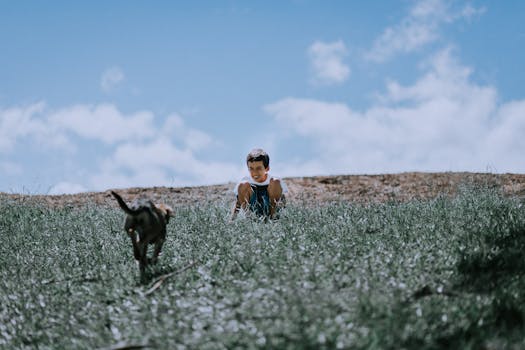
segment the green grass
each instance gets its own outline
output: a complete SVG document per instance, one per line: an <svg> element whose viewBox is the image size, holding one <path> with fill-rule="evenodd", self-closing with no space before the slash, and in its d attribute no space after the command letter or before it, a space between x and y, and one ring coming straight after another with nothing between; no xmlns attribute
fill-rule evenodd
<svg viewBox="0 0 525 350"><path fill-rule="evenodd" d="M248 220L227 221L229 208L225 205L208 205L179 208L168 228L168 238L158 265L149 271L151 283L161 274L176 272L150 294L146 293L153 285L140 283L129 240L122 229L123 213L119 210L93 207L52 209L37 205L3 200L0 204L0 349L83 349L108 348L115 345L146 345L161 349L191 348L212 349L249 348L329 349L336 348L371 349L485 349L525 348L525 206L518 200L501 196L495 189L462 189L455 198L440 197L435 200L367 205L337 204L308 208L290 204L278 222L266 223Z"/></svg>

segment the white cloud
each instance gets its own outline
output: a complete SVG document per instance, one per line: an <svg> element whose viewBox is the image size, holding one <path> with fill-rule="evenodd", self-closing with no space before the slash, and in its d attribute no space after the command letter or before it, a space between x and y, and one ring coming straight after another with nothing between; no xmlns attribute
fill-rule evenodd
<svg viewBox="0 0 525 350"><path fill-rule="evenodd" d="M103 72L100 82L100 85L102 90L107 93L112 91L126 78L121 68L117 67L112 67Z"/></svg>
<svg viewBox="0 0 525 350"><path fill-rule="evenodd" d="M459 65L452 57L452 49L447 48L435 55L425 63L428 71L423 78L418 81L415 85L408 87L403 87L395 82L389 82L387 86L388 93L383 100L385 102L400 102L408 100L423 101L436 96L440 96L448 98L469 98L464 94L472 92L469 90L476 87L469 82L469 77L472 73L472 69Z"/></svg>
<svg viewBox="0 0 525 350"><path fill-rule="evenodd" d="M112 104L104 104L92 106L76 105L56 110L49 110L43 102L23 107L18 107L0 110L0 152L7 154L17 154L17 147L23 145L32 150L44 150L51 147L64 153L65 159L74 164L69 167L80 171L73 175L67 175L67 182L61 182L53 186L51 194L72 193L88 190L102 190L112 187L123 187L172 185L172 186L227 182L236 178L242 170L228 163L201 160L197 154L220 144L206 133L187 125L181 116L173 114L160 121L149 111L141 111L125 115ZM80 147L95 147L104 144L104 151L108 154L99 154L90 159L71 159L73 152ZM0 162L2 176L14 176L26 159L23 154L19 153L17 163ZM44 159L52 154L41 152L39 158ZM93 163L93 159L97 159L98 163Z"/></svg>
<svg viewBox="0 0 525 350"><path fill-rule="evenodd" d="M56 128L48 123L48 119L45 113L46 106L44 102L40 102L23 107L14 107L3 110L0 110L0 152L7 153L11 152L19 140L25 138L30 138L36 143L45 147L50 147L67 148L69 145L67 138L62 134L58 132Z"/></svg>
<svg viewBox="0 0 525 350"><path fill-rule="evenodd" d="M87 190L84 186L79 184L66 182L60 182L51 188L48 194L52 195L73 194L84 192L88 191Z"/></svg>
<svg viewBox="0 0 525 350"><path fill-rule="evenodd" d="M464 18L468 20L474 17L478 17L482 15L486 12L486 8L484 7L476 8L469 4L466 4L461 11L457 16L457 17L462 18Z"/></svg>
<svg viewBox="0 0 525 350"><path fill-rule="evenodd" d="M274 116L277 121L287 127L293 129L298 133L304 136L309 136L313 134L329 134L344 133L347 131L342 126L347 126L353 117L352 111L345 104L330 103L314 100L287 98L265 107L266 111Z"/></svg>
<svg viewBox="0 0 525 350"><path fill-rule="evenodd" d="M324 84L329 85L342 83L347 80L350 74L350 70L348 66L343 63L343 59L347 54L347 49L342 41L338 41L331 43L327 43L316 41L308 48L308 53L313 74L313 82L317 84Z"/></svg>
<svg viewBox="0 0 525 350"><path fill-rule="evenodd" d="M134 171L137 171L143 168L154 167L161 167L168 168L179 162L185 164L191 163L191 153L188 151L179 150L166 138L160 138L147 143L128 143L118 146L112 159L116 165L127 168Z"/></svg>
<svg viewBox="0 0 525 350"><path fill-rule="evenodd" d="M518 172L522 173L525 172L525 161L523 157L523 152L525 149L525 139L519 135L525 135L525 99L518 101L513 101L505 104L500 107L491 121L492 125L485 151L492 159L497 159L494 164L498 171Z"/></svg>
<svg viewBox="0 0 525 350"><path fill-rule="evenodd" d="M383 33L376 39L371 50L366 53L366 58L372 61L378 62L382 62L386 61L396 54L412 52L430 43L434 42L440 38L440 29L443 24L453 22L462 19L470 19L485 12L483 8L478 9L469 4L465 4L460 8L454 8L449 0L419 0L413 6L406 17L402 19L400 23L385 29Z"/></svg>
<svg viewBox="0 0 525 350"><path fill-rule="evenodd" d="M69 152L75 149L75 142L71 139L76 137L103 142L107 144L111 144L132 139L139 140L155 136L156 131L154 125L154 117L151 112L143 111L128 115L123 114L112 104L103 104L94 106L76 105L55 111L47 109L45 103L41 102L23 107L15 107L0 111L0 152L8 153L12 151L18 142L25 140L30 140L45 148L54 148Z"/></svg>
<svg viewBox="0 0 525 350"><path fill-rule="evenodd" d="M484 171L488 165L500 171L525 171L525 164L522 154L525 144L522 137L525 131L525 101L516 101L498 105L497 91L493 87L477 85L470 80L470 69L461 65L454 59L450 50L444 50L433 57L427 64L427 72L412 85L404 86L396 82L389 83L385 94L376 105L362 112L356 111L346 105L306 99L287 98L266 106L266 110L281 126L311 140L318 152L310 158L317 158L327 172L338 173L369 172L392 172L413 170L432 171L455 170Z"/></svg>
<svg viewBox="0 0 525 350"><path fill-rule="evenodd" d="M162 137L144 143L126 143L117 147L112 155L105 160L101 166L101 171L93 175L91 180L94 188L101 190L111 187L156 186L211 184L222 183L234 180L243 171L240 167L227 163L203 161L198 159L190 149L181 149L174 145L168 138Z"/></svg>
<svg viewBox="0 0 525 350"><path fill-rule="evenodd" d="M152 113L147 111L138 112L131 115L123 115L114 105L108 104L95 105L97 106L77 105L62 109L58 111L50 113L48 117L49 123L61 131L75 134L86 139L100 140L108 144L131 139L142 139L153 136L155 132L154 127L154 117Z"/></svg>
<svg viewBox="0 0 525 350"><path fill-rule="evenodd" d="M296 162L291 161L285 162L280 162L273 164L272 162L272 169L276 169L277 173L274 175L281 177L281 178L286 177L311 176L326 175L327 171L326 166L321 159L311 159L306 161Z"/></svg>
<svg viewBox="0 0 525 350"><path fill-rule="evenodd" d="M166 120L163 128L162 129L163 135L178 139L182 141L185 147L193 151L196 151L204 149L210 146L214 143L213 139L205 132L186 126L183 118L176 114L171 114Z"/></svg>

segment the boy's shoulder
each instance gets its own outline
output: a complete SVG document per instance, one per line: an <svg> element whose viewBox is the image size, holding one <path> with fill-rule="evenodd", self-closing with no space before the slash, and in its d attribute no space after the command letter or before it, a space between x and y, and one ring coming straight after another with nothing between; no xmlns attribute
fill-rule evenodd
<svg viewBox="0 0 525 350"><path fill-rule="evenodd" d="M273 174L268 174L268 176L264 182L258 182L250 176L245 176L241 178L238 182L239 184L248 182L253 185L258 185L265 186L269 184L271 180L280 180L281 183L285 182L284 181L281 177L272 175Z"/></svg>
<svg viewBox="0 0 525 350"><path fill-rule="evenodd" d="M286 184L284 180L280 177L274 176L272 174L268 174L266 181L262 182L263 183L257 182L250 176L245 176L238 182L234 188L234 193L237 194L238 188L240 184L248 182L249 183L254 186L256 186L265 187L269 185L271 179L278 180L280 180L281 185L283 192L283 193L287 193L288 189Z"/></svg>
<svg viewBox="0 0 525 350"><path fill-rule="evenodd" d="M270 176L263 182L258 182L250 176L244 176L238 183L238 184L245 183L250 183L251 185L260 186L266 186L269 184L270 180Z"/></svg>

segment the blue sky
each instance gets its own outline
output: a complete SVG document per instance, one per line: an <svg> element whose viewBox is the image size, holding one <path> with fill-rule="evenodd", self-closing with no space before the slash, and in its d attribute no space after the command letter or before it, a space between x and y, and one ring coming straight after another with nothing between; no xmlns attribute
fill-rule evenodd
<svg viewBox="0 0 525 350"><path fill-rule="evenodd" d="M254 147L263 147L270 153L272 173L281 176L390 173L412 171L525 172L525 69L525 1L462 1L440 0L359 1L331 0L229 1L51 1L0 1L0 192L59 194L140 186L179 186L224 183L238 180L245 172L244 156Z"/></svg>

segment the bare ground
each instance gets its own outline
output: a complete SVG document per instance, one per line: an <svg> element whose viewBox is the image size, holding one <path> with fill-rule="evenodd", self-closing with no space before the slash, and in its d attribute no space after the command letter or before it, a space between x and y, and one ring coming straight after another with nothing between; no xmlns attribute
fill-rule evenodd
<svg viewBox="0 0 525 350"><path fill-rule="evenodd" d="M448 172L440 173L432 173L410 172L408 173L373 175L345 175L290 178L285 178L289 191L287 198L289 203L295 203L303 205L316 205L342 201L364 203L395 201L403 202L418 199L432 199L439 195L453 195L460 185L478 185L500 188L505 195L525 198L525 174L457 173ZM172 187L133 188L115 190L121 194L126 201L130 201L136 197L149 197L155 202L161 202L174 206L197 205L201 204L216 203L228 204L233 202L234 198L232 191L234 183L218 185L176 188ZM70 195L32 195L0 193L0 199L8 198L23 202L38 202L52 207L59 206L80 207L86 205L109 206L116 207L116 202L108 190L103 192L92 192Z"/></svg>

